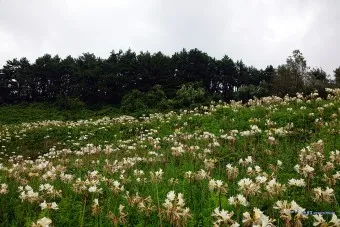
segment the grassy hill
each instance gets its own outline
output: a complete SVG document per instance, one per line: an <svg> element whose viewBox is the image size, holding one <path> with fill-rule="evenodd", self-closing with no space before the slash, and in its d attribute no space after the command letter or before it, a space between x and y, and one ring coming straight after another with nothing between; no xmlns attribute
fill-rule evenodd
<svg viewBox="0 0 340 227"><path fill-rule="evenodd" d="M121 115L108 110L104 111L70 112L77 121L69 121L55 108L31 108L25 114L24 107L0 107L1 123L0 132L0 226L41 226L52 221L52 226L107 226L118 225L141 226L230 226L239 224L245 226L287 226L301 223L305 226L312 226L320 217L312 215L322 214L325 222L330 221L333 213L340 217L340 152L340 89L331 91L328 100L319 99L316 95L279 98L274 96L250 101L245 105L235 102L229 104L215 103L195 109L136 117Z"/></svg>

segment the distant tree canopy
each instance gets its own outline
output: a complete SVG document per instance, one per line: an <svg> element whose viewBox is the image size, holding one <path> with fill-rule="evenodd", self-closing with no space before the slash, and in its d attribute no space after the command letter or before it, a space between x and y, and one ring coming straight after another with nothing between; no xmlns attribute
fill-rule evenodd
<svg viewBox="0 0 340 227"><path fill-rule="evenodd" d="M287 58L286 64L281 65L276 69L270 65L263 69L257 69L252 66L247 66L242 60L234 61L226 55L221 59L216 59L197 49L193 49L189 51L185 49L170 56L166 56L160 52L152 54L148 52L142 52L138 54L130 50L124 51L112 52L106 60L89 53L85 53L77 58L69 56L62 60L59 56L45 55L36 59L34 63L30 63L27 58L8 60L0 71L0 103L41 102L63 103L68 108L72 102L77 106L82 105L79 101L88 105L109 104L119 105L124 104L126 111L136 108L159 107L171 105L188 106L196 102L203 102L220 99L226 101L233 99L244 99L269 95L279 95L292 94L309 89L340 85L340 67L335 70L335 81L328 80L328 76L321 68L309 69L305 59L299 50L294 50L292 55ZM167 104L165 100L170 100Z"/></svg>

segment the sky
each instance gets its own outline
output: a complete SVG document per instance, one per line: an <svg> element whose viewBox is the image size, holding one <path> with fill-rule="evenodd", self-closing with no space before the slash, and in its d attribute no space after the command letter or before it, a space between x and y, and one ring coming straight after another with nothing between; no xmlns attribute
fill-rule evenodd
<svg viewBox="0 0 340 227"><path fill-rule="evenodd" d="M340 0L192 0L12 0L0 0L0 69L9 59L27 57L33 64L36 58L45 54L58 55L63 58L69 55L77 57L86 52L94 53L98 57L107 58L112 50L126 50L130 48L135 52L148 51L152 53L160 51L169 56L185 48L188 50L196 48L219 60L226 54L234 60L242 60L246 65L264 68L270 64L275 67L284 63L293 50L298 49L303 53L310 67L320 67L333 76L333 70L340 66Z"/></svg>

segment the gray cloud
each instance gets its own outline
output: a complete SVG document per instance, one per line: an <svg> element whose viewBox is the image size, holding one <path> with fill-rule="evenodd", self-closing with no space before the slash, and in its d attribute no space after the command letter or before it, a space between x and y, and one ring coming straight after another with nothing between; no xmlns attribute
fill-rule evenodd
<svg viewBox="0 0 340 227"><path fill-rule="evenodd" d="M131 0L0 0L0 65L5 64L6 60L14 58L27 57L32 61L46 53L59 54L62 58L70 54L75 57L86 51L92 52L101 57L107 57L112 49L118 50L130 48L136 51L148 50L152 52L161 51L169 55L184 48L188 49L197 48L206 52L210 55L220 59L225 53L235 60L242 59L246 64L262 68L269 64L276 66L284 63L286 59L294 49L300 49L311 67L319 66L330 74L340 63L338 55L340 51L340 32L337 28L340 21L340 1L335 0L321 1L303 0L299 1L287 0L274 1L266 0L237 0L233 1L219 0L210 1L196 0L147 0L143 1Z"/></svg>

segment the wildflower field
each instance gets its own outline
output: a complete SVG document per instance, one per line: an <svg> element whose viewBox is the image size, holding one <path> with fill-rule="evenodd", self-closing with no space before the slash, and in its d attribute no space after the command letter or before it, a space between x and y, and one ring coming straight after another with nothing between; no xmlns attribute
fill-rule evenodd
<svg viewBox="0 0 340 227"><path fill-rule="evenodd" d="M27 123L0 125L0 226L314 226L340 226L340 89L327 89L328 95L327 101L319 98L317 93L306 95L298 94L294 97L272 97L250 100L245 104L234 102L228 103L214 103L194 109L139 117L122 116L115 118L90 119L75 121L55 121L51 120Z"/></svg>

